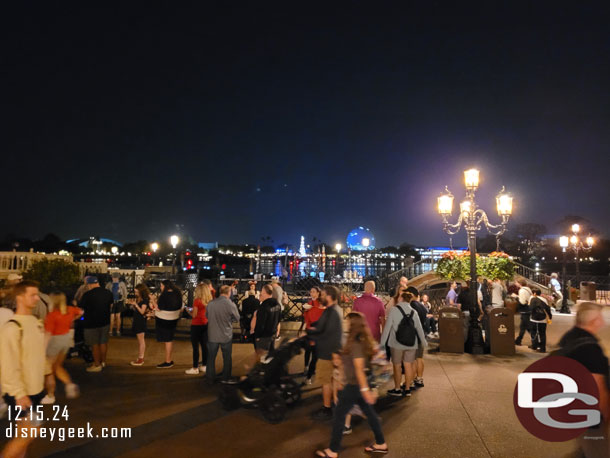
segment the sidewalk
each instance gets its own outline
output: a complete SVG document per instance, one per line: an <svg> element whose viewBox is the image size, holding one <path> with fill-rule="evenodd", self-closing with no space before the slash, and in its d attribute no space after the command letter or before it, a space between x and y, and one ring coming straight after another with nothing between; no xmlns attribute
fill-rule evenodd
<svg viewBox="0 0 610 458"><path fill-rule="evenodd" d="M175 368L160 370L153 366L162 360L163 347L149 337L145 367L132 367L127 363L136 356L137 344L134 337L111 338L107 369L98 374L85 373L83 361L69 361L67 367L82 390L82 398L67 402L71 419L67 422L49 426L79 426L91 422L93 427L132 427L132 439L70 439L63 443L37 440L31 448L30 457L48 456L127 457L154 457L159 455L221 457L311 457L316 447L326 447L330 434L330 422L313 422L309 414L322 404L319 385L307 386L301 403L289 412L284 423L276 425L267 424L256 409L240 409L230 412L224 412L216 398L216 388L205 387L202 376L186 376L183 371L190 366L191 352L190 342L181 339L175 343ZM391 449L389 456L439 457L563 457L574 449L574 443L549 443L538 440L522 428L514 412L512 398L518 373L542 355L520 346L515 357L474 356L426 353L425 387L410 398L389 403L380 402L377 408L383 421L383 429ZM355 426L353 435L345 437L341 457L363 457L362 448L372 437L366 424ZM244 363L253 355L251 344L235 344L233 351L234 375L244 374ZM549 345L554 344L571 325L573 317L557 315L549 329ZM302 356L291 361L292 372L302 371ZM610 326L603 331L603 340L607 349L610 342ZM57 402L66 402L60 389ZM7 427L4 420L0 427Z"/></svg>

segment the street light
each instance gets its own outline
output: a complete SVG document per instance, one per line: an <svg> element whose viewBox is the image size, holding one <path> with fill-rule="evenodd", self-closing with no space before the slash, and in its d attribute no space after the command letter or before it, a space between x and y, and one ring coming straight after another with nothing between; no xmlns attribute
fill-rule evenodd
<svg viewBox="0 0 610 458"><path fill-rule="evenodd" d="M562 281L563 283L562 292L563 295L562 306L559 313L570 313L570 310L568 306L568 295L566 273L566 252L570 242L569 237L565 236L561 236L559 239L559 243L562 250Z"/></svg>
<svg viewBox="0 0 610 458"><path fill-rule="evenodd" d="M365 238L362 239L362 246L366 249L364 250L368 250L370 243L370 239L365 237ZM368 275L368 268L367 255L366 251L364 255L365 263L365 277L369 276Z"/></svg>
<svg viewBox="0 0 610 458"><path fill-rule="evenodd" d="M159 245L156 241L151 244L151 248L154 254L153 255L153 264L157 264L156 257L156 253L159 247Z"/></svg>
<svg viewBox="0 0 610 458"><path fill-rule="evenodd" d="M111 248L111 252L113 255L117 255L118 251L118 247L114 246L112 247Z"/></svg>
<svg viewBox="0 0 610 458"><path fill-rule="evenodd" d="M560 237L560 245L563 247L564 255L568 247L571 247L574 252L576 257L575 261L576 275L576 284L577 288L580 288L580 252L582 251L586 252L591 250L595 243L595 239L591 236L586 236L584 243L578 235L581 229L580 224L574 224L571 226L572 234L569 238L569 245L566 241L569 237L565 236ZM562 241L561 239L564 239L565 247L561 245ZM564 275L564 283L566 283L565 274Z"/></svg>
<svg viewBox="0 0 610 458"><path fill-rule="evenodd" d="M176 274L175 273L175 269L176 259L177 255L176 248L179 243L180 239L177 235L172 235L170 238L170 243L173 247L174 253L172 264L172 275Z"/></svg>
<svg viewBox="0 0 610 458"><path fill-rule="evenodd" d="M341 243L337 243L336 242L335 247L337 253L336 260L336 274L340 273L339 272L340 257L342 246L342 244Z"/></svg>
<svg viewBox="0 0 610 458"><path fill-rule="evenodd" d="M497 212L501 219L500 224L494 225L489 222L486 212L478 207L475 201L475 192L478 188L480 183L480 172L473 168L464 172L464 182L466 190L466 199L460 203L460 212L457 222L453 224L449 223L448 218L452 214L454 197L447 187L437 200L439 214L442 218L444 231L450 235L457 234L463 225L467 234L470 254L470 287L473 304L478 303L476 277L476 234L484 224L489 233L498 237L506 231L507 224L512 212L513 197L505 191L504 187L496 197ZM470 317L469 336L469 344L471 353L481 355L484 351L482 337L482 332L478 323L478 318L473 312Z"/></svg>

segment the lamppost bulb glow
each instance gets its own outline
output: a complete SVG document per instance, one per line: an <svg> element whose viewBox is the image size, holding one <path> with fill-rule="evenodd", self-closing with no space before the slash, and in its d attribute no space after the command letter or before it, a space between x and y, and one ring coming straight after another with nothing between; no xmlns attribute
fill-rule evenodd
<svg viewBox="0 0 610 458"><path fill-rule="evenodd" d="M338 242L335 246L336 251L339 252L341 251L342 247L343 246L339 243Z"/></svg>
<svg viewBox="0 0 610 458"><path fill-rule="evenodd" d="M569 245L569 237L565 236L561 236L559 239L559 243L561 248L567 248Z"/></svg>
<svg viewBox="0 0 610 458"><path fill-rule="evenodd" d="M465 171L464 170L465 187L469 190L476 190L479 185L479 170L473 168Z"/></svg>
<svg viewBox="0 0 610 458"><path fill-rule="evenodd" d="M363 238L362 241L362 245L366 248L368 248L370 244L370 239L368 238Z"/></svg>
<svg viewBox="0 0 610 458"><path fill-rule="evenodd" d="M112 254L116 255L118 252L118 247L114 246L111 249Z"/></svg>
<svg viewBox="0 0 610 458"><path fill-rule="evenodd" d="M579 240L579 239L576 235L572 235L570 238L570 242L574 245L578 244Z"/></svg>
<svg viewBox="0 0 610 458"><path fill-rule="evenodd" d="M154 241L151 245L151 250L152 248L153 252L156 252L158 250L159 246L159 244L155 242Z"/></svg>
<svg viewBox="0 0 610 458"><path fill-rule="evenodd" d="M573 233L578 234L580 230L580 225L578 224L573 224L571 227Z"/></svg>
<svg viewBox="0 0 610 458"><path fill-rule="evenodd" d="M586 239L586 242L589 247L592 247L594 244L594 238L590 236L589 235Z"/></svg>
<svg viewBox="0 0 610 458"><path fill-rule="evenodd" d="M170 243L174 249L175 249L178 244L179 244L179 237L176 235L172 235L170 238Z"/></svg>
<svg viewBox="0 0 610 458"><path fill-rule="evenodd" d="M472 204L471 201L467 200L466 200L460 203L460 212L465 215L469 214L470 213L472 208Z"/></svg>

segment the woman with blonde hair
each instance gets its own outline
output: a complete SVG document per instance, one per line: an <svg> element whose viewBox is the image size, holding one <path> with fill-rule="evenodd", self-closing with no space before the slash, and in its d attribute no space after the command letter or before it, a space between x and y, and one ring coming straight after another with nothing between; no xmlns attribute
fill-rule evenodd
<svg viewBox="0 0 610 458"><path fill-rule="evenodd" d="M208 321L206 315L206 306L212 299L212 295L209 285L205 283L200 283L195 289L193 306L190 312L192 319L190 333L193 352L193 363L192 367L184 372L188 375L196 375L200 373L205 374L207 361L207 333ZM199 362L199 347L201 347L201 351L202 363Z"/></svg>
<svg viewBox="0 0 610 458"><path fill-rule="evenodd" d="M329 448L316 451L316 456L331 458L337 458L344 430L344 425L346 417L351 408L356 404L360 407L367 418L369 425L374 432L375 442L363 450L368 453L378 453L385 454L389 451L381 427L379 419L372 406L376 401L377 395L370 389L364 369L369 366L372 358L375 353L376 345L364 316L358 312L352 312L347 315L349 329L347 339L340 356L345 384L342 390L338 394L338 401L335 411Z"/></svg>
<svg viewBox="0 0 610 458"><path fill-rule="evenodd" d="M147 319L151 312L150 303L150 299L151 293L148 287L144 284L141 283L135 286L135 298L131 303L134 309L132 325L132 329L138 340L139 347L138 354L138 358L130 363L133 366L142 366L144 363L144 358L146 346L145 339L145 334L147 327Z"/></svg>
<svg viewBox="0 0 610 458"><path fill-rule="evenodd" d="M46 353L48 365L50 366L51 372L45 377L45 385L47 394L41 401L42 404L51 404L55 403L55 398L56 378L63 382L65 386L66 398L71 399L78 397L79 393L79 389L77 385L73 383L68 373L63 366L66 354L73 344L73 334L70 332L73 320L80 318L83 314L83 311L77 307L67 305L66 294L61 293L52 293L50 296L52 307L52 311L48 313L45 319L46 343L47 341Z"/></svg>

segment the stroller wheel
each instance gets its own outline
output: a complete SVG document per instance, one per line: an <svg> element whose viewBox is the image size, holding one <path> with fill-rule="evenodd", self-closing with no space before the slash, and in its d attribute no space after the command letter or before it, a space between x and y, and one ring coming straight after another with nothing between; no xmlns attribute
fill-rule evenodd
<svg viewBox="0 0 610 458"><path fill-rule="evenodd" d="M270 423L275 424L284 420L287 409L285 400L281 395L273 391L269 391L262 400L260 407L264 418Z"/></svg>
<svg viewBox="0 0 610 458"><path fill-rule="evenodd" d="M301 398L301 389L299 385L293 380L288 380L281 384L281 392L287 406L291 406L297 403Z"/></svg>
<svg viewBox="0 0 610 458"><path fill-rule="evenodd" d="M223 385L220 391L219 397L222 407L226 410L234 410L240 407L241 403L236 389L234 385Z"/></svg>

